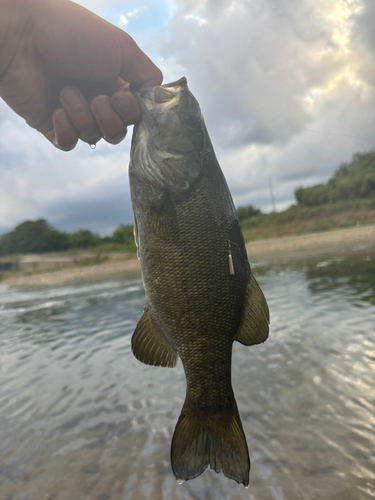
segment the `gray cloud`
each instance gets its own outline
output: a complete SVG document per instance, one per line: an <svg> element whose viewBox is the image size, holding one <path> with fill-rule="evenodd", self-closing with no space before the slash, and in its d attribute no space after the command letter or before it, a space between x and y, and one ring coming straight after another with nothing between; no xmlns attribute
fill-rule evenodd
<svg viewBox="0 0 375 500"><path fill-rule="evenodd" d="M48 214L49 221L58 229L70 232L80 228L85 229L89 227L92 231L102 234L111 234L116 227L121 223L133 224L133 214L130 201L126 187L125 179L118 179L118 182L105 186L105 188L90 193L84 197L78 197L62 198L57 201L48 203L41 207L43 213Z"/></svg>
<svg viewBox="0 0 375 500"><path fill-rule="evenodd" d="M327 18L338 2L329 1L299 2L282 1L254 2L232 2L232 11L226 2L179 2L167 32L161 36L158 49L168 60L172 58L186 69L192 87L200 89L196 91L205 105L205 115L213 135L219 138L221 144L237 146L242 143L285 143L292 136L314 123L315 117L307 108L305 99L315 87L325 87L341 72L345 71L352 58L336 43L349 27L331 21ZM353 15L347 22L360 23L364 16ZM359 91L353 87L347 91L346 100ZM357 66L363 66L361 57L357 57ZM338 127L337 133L343 131Z"/></svg>

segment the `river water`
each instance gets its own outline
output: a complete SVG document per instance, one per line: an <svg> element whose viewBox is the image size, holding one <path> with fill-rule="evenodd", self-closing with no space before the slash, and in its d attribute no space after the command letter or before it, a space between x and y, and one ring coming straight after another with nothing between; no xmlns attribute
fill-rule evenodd
<svg viewBox="0 0 375 500"><path fill-rule="evenodd" d="M179 485L172 475L169 459L171 437L184 400L185 380L180 362L174 370L143 365L133 357L130 347L131 336L145 301L141 280L121 278L107 281L10 290L0 283L0 500L115 500L172 499L335 500L375 499L375 256L363 254L354 257L304 262L297 265L258 266L253 269L268 301L271 313L270 339L262 346L246 347L236 343L233 355L233 384L252 460L251 481L249 489L209 470L197 479Z"/></svg>

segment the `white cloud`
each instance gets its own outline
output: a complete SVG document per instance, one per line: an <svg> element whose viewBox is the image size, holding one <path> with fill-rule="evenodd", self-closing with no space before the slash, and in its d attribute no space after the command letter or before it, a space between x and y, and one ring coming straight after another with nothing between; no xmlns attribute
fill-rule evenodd
<svg viewBox="0 0 375 500"><path fill-rule="evenodd" d="M193 20L194 21L200 26L202 26L207 24L207 20L199 17L193 14L188 14L184 16L184 19L187 21Z"/></svg>
<svg viewBox="0 0 375 500"><path fill-rule="evenodd" d="M145 11L146 9L145 5L140 7L134 8L133 10L128 12L127 15L127 17L132 17L136 16L141 12Z"/></svg>
<svg viewBox="0 0 375 500"><path fill-rule="evenodd" d="M126 15L121 15L119 19L119 24L121 25L125 25L129 23L129 18L134 17L135 17L141 12L145 11L146 9L145 5L140 7L134 8L134 9L126 13Z"/></svg>
<svg viewBox="0 0 375 500"><path fill-rule="evenodd" d="M126 16L125 15L121 15L119 19L119 23L121 26L124 25L128 24L129 22Z"/></svg>

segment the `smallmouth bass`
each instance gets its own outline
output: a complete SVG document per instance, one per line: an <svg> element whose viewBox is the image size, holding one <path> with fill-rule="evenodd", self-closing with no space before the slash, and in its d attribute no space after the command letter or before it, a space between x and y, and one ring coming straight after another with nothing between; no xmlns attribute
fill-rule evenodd
<svg viewBox="0 0 375 500"><path fill-rule="evenodd" d="M208 466L245 486L249 484L250 461L246 442L231 383L232 344L235 339L246 346L264 342L268 336L269 313L266 301L251 272L240 226L230 192L214 152L198 103L188 88L186 78L153 88L131 88L142 110L142 118L134 128L129 172L131 197L135 220L135 238L140 259L147 304L132 337L132 351L137 359L149 365L174 367L179 356L184 366L187 383L186 398L173 435L171 450L172 471L178 480L188 480L199 476Z"/></svg>

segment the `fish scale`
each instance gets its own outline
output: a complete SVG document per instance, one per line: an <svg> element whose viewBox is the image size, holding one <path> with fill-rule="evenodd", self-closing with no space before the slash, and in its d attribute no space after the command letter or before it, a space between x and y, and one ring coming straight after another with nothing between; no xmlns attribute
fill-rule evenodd
<svg viewBox="0 0 375 500"><path fill-rule="evenodd" d="M185 402L172 439L171 458L173 471L177 479L189 480L201 474L208 466L243 484L248 486L250 463L247 446L231 384L232 341L237 340L246 345L257 344L267 339L269 318L267 304L251 272L239 223L229 190L213 150L198 103L187 87L186 78L177 82L150 89L132 89L142 111L142 119L134 128L129 173L132 203L135 217L135 236L139 254L147 302L144 314L138 323L132 339L132 349L135 356L146 364L173 367L180 356L184 369L187 382Z"/></svg>

